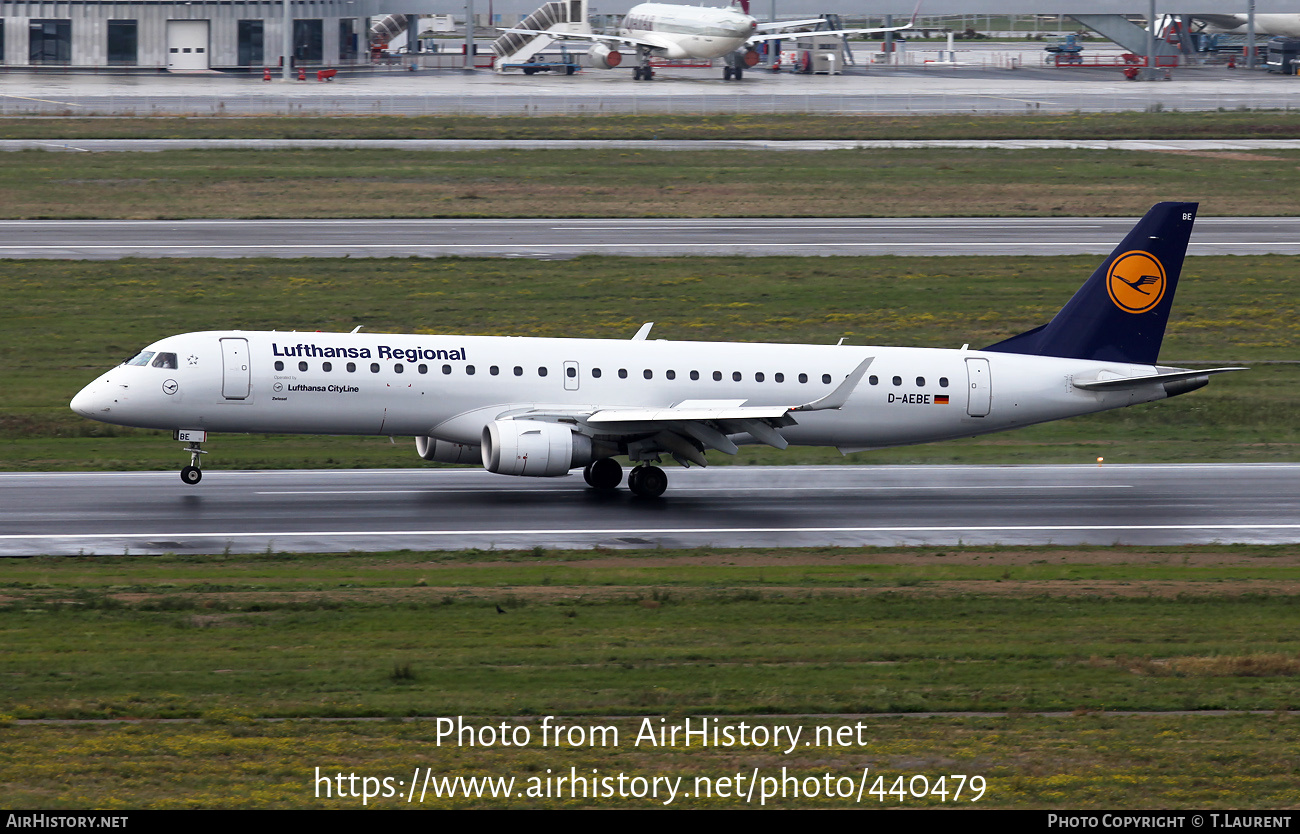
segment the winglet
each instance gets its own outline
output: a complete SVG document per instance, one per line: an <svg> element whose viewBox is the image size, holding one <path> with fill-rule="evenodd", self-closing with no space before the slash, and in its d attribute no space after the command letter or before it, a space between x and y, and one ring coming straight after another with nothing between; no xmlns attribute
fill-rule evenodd
<svg viewBox="0 0 1300 834"><path fill-rule="evenodd" d="M631 339L631 340L636 341L646 340L655 322L645 322L639 329Z"/></svg>
<svg viewBox="0 0 1300 834"><path fill-rule="evenodd" d="M819 399L809 403L791 408L791 412L839 409L844 405L869 368L875 357L868 357L829 394Z"/></svg>

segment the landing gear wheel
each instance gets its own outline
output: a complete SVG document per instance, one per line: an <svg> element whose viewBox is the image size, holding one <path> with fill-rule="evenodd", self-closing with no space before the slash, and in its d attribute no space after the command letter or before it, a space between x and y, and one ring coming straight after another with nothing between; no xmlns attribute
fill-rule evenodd
<svg viewBox="0 0 1300 834"><path fill-rule="evenodd" d="M613 458L603 458L593 462L585 467L583 474L587 484L598 490L607 491L616 489L622 481L622 468Z"/></svg>
<svg viewBox="0 0 1300 834"><path fill-rule="evenodd" d="M636 468L629 474L628 485L631 491L640 498L656 498L662 496L666 490L668 483L666 475L660 468L646 465Z"/></svg>
<svg viewBox="0 0 1300 834"><path fill-rule="evenodd" d="M738 81L743 78L743 68L738 66L734 68L734 79Z"/></svg>
<svg viewBox="0 0 1300 834"><path fill-rule="evenodd" d="M634 67L634 80L640 81L642 77L642 68L638 66L639 67Z"/></svg>
<svg viewBox="0 0 1300 834"><path fill-rule="evenodd" d="M724 81L730 81L733 76L733 69L729 66L724 66Z"/></svg>
<svg viewBox="0 0 1300 834"><path fill-rule="evenodd" d="M190 464L182 468L180 473L182 481L189 485L196 485L202 480L202 474L200 466L201 456L208 453L201 448L200 442L190 441L185 449L190 455Z"/></svg>

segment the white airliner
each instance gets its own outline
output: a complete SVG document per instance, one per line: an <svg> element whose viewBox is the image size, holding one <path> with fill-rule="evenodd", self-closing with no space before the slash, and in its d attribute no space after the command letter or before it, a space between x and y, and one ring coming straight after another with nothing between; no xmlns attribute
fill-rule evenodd
<svg viewBox="0 0 1300 834"><path fill-rule="evenodd" d="M1300 37L1300 14L1257 14L1255 18L1256 34L1262 36L1277 36ZM1244 14L1207 14L1201 13L1191 15L1195 20L1203 22L1206 26L1205 31L1213 33L1247 34L1248 16Z"/></svg>
<svg viewBox="0 0 1300 834"><path fill-rule="evenodd" d="M609 491L622 482L621 456L634 463L627 485L638 496L657 497L665 491L668 477L654 464L667 455L683 466L705 464L707 450L735 454L741 444L832 446L850 452L971 436L1172 397L1206 385L1209 375L1237 368L1190 370L1155 364L1197 208L1195 203L1161 203L1146 215L1050 323L981 350L648 340L649 323L631 340L234 331L196 332L163 338L89 384L73 399L71 409L88 418L128 426L172 430L192 457L180 476L191 485L201 480L200 459L208 432L415 436L417 453L428 461L481 464L494 474L559 477L581 467L590 486Z"/></svg>
<svg viewBox="0 0 1300 834"><path fill-rule="evenodd" d="M621 46L636 51L637 63L633 70L634 80L650 80L654 74L650 59L697 60L725 58L724 80L741 79L745 70L758 64L760 57L754 46L765 41L792 40L802 36L864 34L900 31L911 27L912 23L897 27L844 29L796 33L785 30L825 23L821 18L761 24L748 13L748 0L739 0L742 11L725 8L710 8L659 3L644 3L632 7L624 18L617 35L586 34L563 31L547 31L548 35L559 40L585 40L595 42L589 52L593 64L603 69L612 69L622 64ZM535 30L513 29L507 32L537 35Z"/></svg>

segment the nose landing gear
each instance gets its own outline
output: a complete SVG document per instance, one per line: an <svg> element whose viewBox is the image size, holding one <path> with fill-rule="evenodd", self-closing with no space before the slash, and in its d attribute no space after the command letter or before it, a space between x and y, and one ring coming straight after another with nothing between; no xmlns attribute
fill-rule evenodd
<svg viewBox="0 0 1300 834"><path fill-rule="evenodd" d="M189 485L196 485L202 480L201 455L208 453L201 448L201 444L206 438L206 432L202 431L179 430L174 433L174 439L187 443L186 450L190 455L190 464L181 469L180 474L182 481Z"/></svg>

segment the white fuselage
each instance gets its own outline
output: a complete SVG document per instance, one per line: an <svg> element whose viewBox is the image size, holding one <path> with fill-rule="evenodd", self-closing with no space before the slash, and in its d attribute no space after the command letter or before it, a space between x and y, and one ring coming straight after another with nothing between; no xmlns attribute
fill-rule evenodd
<svg viewBox="0 0 1300 834"><path fill-rule="evenodd" d="M584 424L583 416L599 409L674 406L682 401L723 400L754 406L797 406L827 396L869 356L875 359L842 408L794 413L797 424L778 429L790 444L832 446L852 450L919 443L974 435L1165 398L1159 385L1120 391L1085 391L1071 382L1108 373L1124 377L1154 373L1153 366L965 350L817 345L461 336L221 331L183 334L162 339L145 350L169 359L115 367L87 386L71 403L75 412L103 422L148 428L237 432L425 436L462 444L480 444L485 425L531 410L575 414L574 428L600 438L601 427Z"/></svg>
<svg viewBox="0 0 1300 834"><path fill-rule="evenodd" d="M1255 19L1256 34L1260 36L1277 36L1300 37L1300 14L1256 14ZM1209 14L1192 16L1206 22L1206 33L1214 33L1247 34L1248 18L1246 14Z"/></svg>
<svg viewBox="0 0 1300 834"><path fill-rule="evenodd" d="M757 22L753 17L726 8L708 8L656 3L635 5L624 18L619 34L626 37L663 44L655 51L670 59L710 59L724 56L744 46L757 30Z"/></svg>

